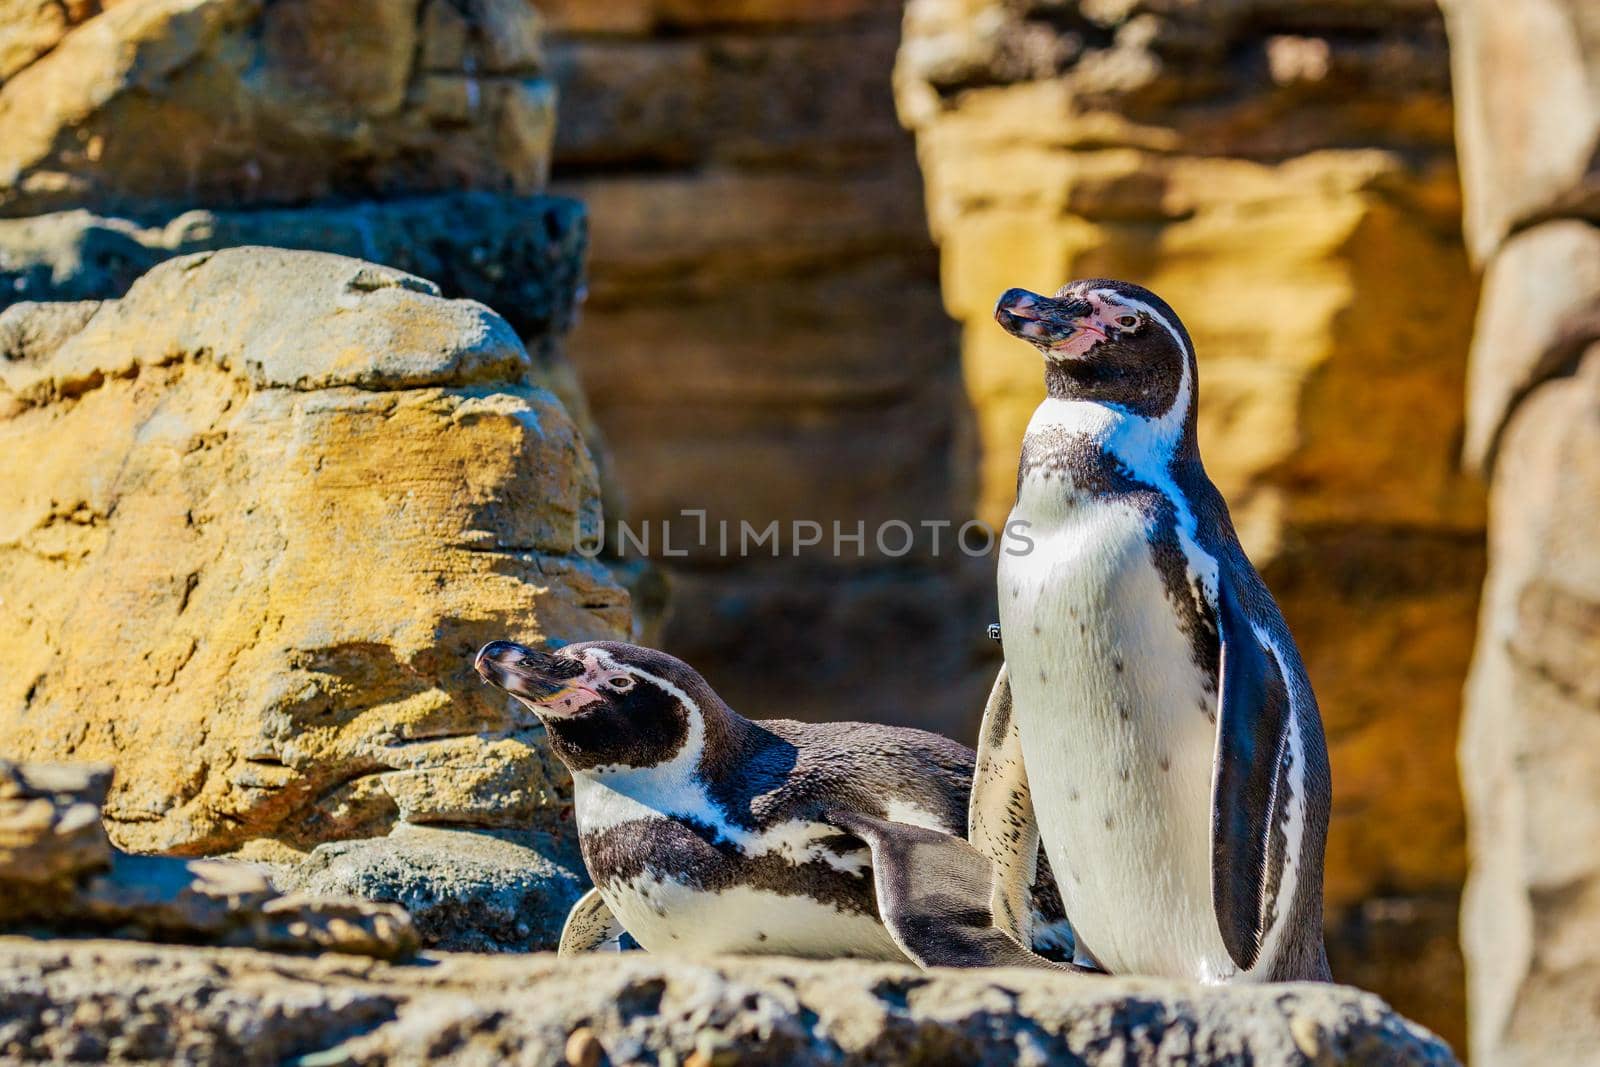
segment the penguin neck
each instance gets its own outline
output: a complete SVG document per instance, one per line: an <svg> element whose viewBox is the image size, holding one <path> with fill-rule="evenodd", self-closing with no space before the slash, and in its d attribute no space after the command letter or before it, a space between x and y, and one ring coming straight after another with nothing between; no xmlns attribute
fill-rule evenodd
<svg viewBox="0 0 1600 1067"><path fill-rule="evenodd" d="M1135 414L1117 405L1086 399L1051 395L1038 406L1028 426L1026 449L1061 447L1070 441L1075 452L1085 446L1144 485L1157 486L1169 483L1174 469L1199 461L1194 439L1181 412L1171 412L1157 419Z"/></svg>
<svg viewBox="0 0 1600 1067"><path fill-rule="evenodd" d="M684 818L718 826L727 819L713 799L715 790L708 788L708 778L751 747L756 726L730 710L715 694L699 694L688 710L688 728L683 743L668 757L647 766L605 765L573 771L580 831L588 831L585 808L604 809L604 815L594 811L607 823L614 820L619 810L635 809L638 817L662 816Z"/></svg>
<svg viewBox="0 0 1600 1067"><path fill-rule="evenodd" d="M1136 474L1198 460L1195 411L1197 373L1193 357L1185 354L1175 381L1159 389L1148 389L1123 367L1098 360L1046 358L1045 365L1046 399L1035 414L1034 422L1047 421L1068 432L1082 433ZM1152 407L1148 401L1159 396L1164 407Z"/></svg>

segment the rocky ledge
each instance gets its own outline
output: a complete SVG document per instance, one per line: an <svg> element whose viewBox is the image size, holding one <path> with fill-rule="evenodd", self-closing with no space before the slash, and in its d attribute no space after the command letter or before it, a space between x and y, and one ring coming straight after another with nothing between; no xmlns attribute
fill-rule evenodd
<svg viewBox="0 0 1600 1067"><path fill-rule="evenodd" d="M706 1067L733 1064L1077 1063L1454 1064L1446 1044L1393 1013L1378 997L1339 986L1201 987L1153 980L1097 979L1014 970L921 972L892 965L764 959L674 960L640 954L583 957L432 955L406 966L353 956L294 957L243 949L196 948L107 941L39 941L0 937L0 1059L69 1061L138 1060L316 1065L415 1062L570 1064L579 1067L634 1063Z"/></svg>

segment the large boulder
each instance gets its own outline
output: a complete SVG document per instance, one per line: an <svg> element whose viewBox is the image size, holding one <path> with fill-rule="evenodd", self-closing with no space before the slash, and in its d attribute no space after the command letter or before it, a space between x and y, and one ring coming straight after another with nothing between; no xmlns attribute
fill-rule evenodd
<svg viewBox="0 0 1600 1067"><path fill-rule="evenodd" d="M1481 489L1456 464L1475 282L1461 241L1445 36L1434 0L1331 3L1284 0L1214 3L969 0L911 0L896 76L901 115L917 134L931 227L942 249L945 306L963 323L963 370L976 424L980 515L999 523L1011 507L1021 436L1044 390L1038 354L993 325L992 304L1011 285L1047 291L1074 277L1115 276L1150 285L1181 313L1196 342L1201 368L1200 441L1208 471L1227 498L1245 546L1279 599L1305 656L1326 720L1335 791L1327 870L1330 947L1337 976L1375 988L1434 1026L1459 1035L1464 1023L1455 916L1466 851L1453 747L1483 565Z"/></svg>
<svg viewBox="0 0 1600 1067"><path fill-rule="evenodd" d="M0 321L0 597L16 624L0 649L0 750L15 756L109 760L120 772L105 814L112 838L125 849L212 853L252 845L263 858L337 838L382 835L397 821L527 829L562 825L565 781L534 724L475 679L470 656L483 641L506 636L526 643L616 636L627 631L627 596L581 548L599 523L595 472L581 436L554 396L527 383L532 361L508 323L479 303L442 299L431 281L331 254L244 248L179 257L154 268L117 302L14 305Z"/></svg>
<svg viewBox="0 0 1600 1067"><path fill-rule="evenodd" d="M175 1060L253 1064L504 1063L597 1067L610 1064L769 1065L952 1063L993 1065L1112 1062L1138 1067L1233 1063L1446 1067L1457 1062L1443 1041L1394 1013L1376 996L1331 985L1208 987L1141 979L1084 978L1018 970L920 972L904 966L766 959L689 961L643 955L581 958L440 956L417 968L355 959L289 959L248 952L99 943L40 943L0 938L0 1058L27 1060Z"/></svg>

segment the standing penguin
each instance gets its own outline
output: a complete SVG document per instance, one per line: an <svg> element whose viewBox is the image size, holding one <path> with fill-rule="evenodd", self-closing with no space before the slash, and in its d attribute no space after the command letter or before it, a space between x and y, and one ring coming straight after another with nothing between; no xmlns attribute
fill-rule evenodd
<svg viewBox="0 0 1600 1067"><path fill-rule="evenodd" d="M1023 904L1042 838L1079 945L1079 961L1108 971L1222 982L1330 979L1322 932L1322 866L1330 799L1329 769L1319 712L1299 654L1276 604L1237 540L1226 505L1203 469L1196 441L1196 358L1187 331L1165 301L1135 284L1101 279L1071 283L1049 297L1013 288L996 305L999 324L1043 353L1048 394L1028 425L1019 466L1017 497L997 575L1004 663L985 712L968 832L973 845L996 862L992 908L998 926L1027 944L1029 911Z"/></svg>
<svg viewBox="0 0 1600 1067"><path fill-rule="evenodd" d="M646 950L862 957L954 966L1038 961L996 927L988 910L993 892L993 866L962 839L975 756L962 745L925 731L860 723L810 723L745 719L726 705L694 669L663 652L615 642L586 642L549 653L496 641L481 649L474 664L482 677L532 709L547 729L550 748L573 772L575 817L584 861L596 887L573 907L561 936L562 954L595 949L627 932ZM1043 871L1034 892L1024 891L1036 950L1070 953L1071 939L1055 889Z"/></svg>

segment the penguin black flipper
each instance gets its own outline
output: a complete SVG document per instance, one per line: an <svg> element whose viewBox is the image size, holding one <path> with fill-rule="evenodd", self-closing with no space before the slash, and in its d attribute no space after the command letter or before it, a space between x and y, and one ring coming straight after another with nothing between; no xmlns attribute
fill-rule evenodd
<svg viewBox="0 0 1600 1067"><path fill-rule="evenodd" d="M573 905L564 923L559 940L558 956L564 957L606 949L621 950L626 937L624 928L596 889L592 888Z"/></svg>
<svg viewBox="0 0 1600 1067"><path fill-rule="evenodd" d="M1033 810L1030 788L1023 762L1021 740L1012 710L1012 697L1007 668L1002 664L984 711L979 734L974 777L968 815L968 841L994 865L991 905L995 925L1024 945L1033 944L1031 889L1037 880L1040 837Z"/></svg>
<svg viewBox="0 0 1600 1067"><path fill-rule="evenodd" d="M1217 585L1217 620L1221 649L1219 677L1217 742L1213 778L1212 833L1212 897L1222 939L1236 966L1248 971L1257 961L1271 916L1284 858L1282 846L1274 847L1274 833L1285 817L1283 790L1279 788L1281 764L1291 720L1291 704L1283 669L1272 649L1264 646L1225 574Z"/></svg>
<svg viewBox="0 0 1600 1067"><path fill-rule="evenodd" d="M1080 971L1071 964L1058 964L1030 951L1009 934L994 925L990 904L994 873L990 860L959 837L919 826L888 821L849 811L826 812L825 820L866 842L870 849L880 916L894 941L912 961L923 967L1015 966Z"/></svg>

